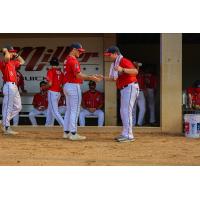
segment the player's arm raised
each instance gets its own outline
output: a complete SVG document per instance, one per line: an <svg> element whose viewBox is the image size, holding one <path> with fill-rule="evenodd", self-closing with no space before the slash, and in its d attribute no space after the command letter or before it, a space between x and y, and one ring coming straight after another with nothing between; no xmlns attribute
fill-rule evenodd
<svg viewBox="0 0 200 200"><path fill-rule="evenodd" d="M20 66L21 65L25 64L25 61L19 54L15 53L15 58L20 62Z"/></svg>
<svg viewBox="0 0 200 200"><path fill-rule="evenodd" d="M10 56L9 52L7 48L3 48L2 51L4 54L4 61L6 62L10 61Z"/></svg>

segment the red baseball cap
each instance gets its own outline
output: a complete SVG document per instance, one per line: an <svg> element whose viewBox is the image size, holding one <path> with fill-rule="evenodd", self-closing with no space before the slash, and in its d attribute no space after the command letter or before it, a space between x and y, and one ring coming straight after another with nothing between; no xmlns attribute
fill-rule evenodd
<svg viewBox="0 0 200 200"><path fill-rule="evenodd" d="M116 53L120 54L120 51L118 47L116 46L112 46L107 49L106 50L104 53L104 56L112 56L110 55Z"/></svg>
<svg viewBox="0 0 200 200"><path fill-rule="evenodd" d="M85 52L85 49L83 49L81 44L79 43L75 43L71 44L70 48L73 49L75 48L76 49L81 52Z"/></svg>
<svg viewBox="0 0 200 200"><path fill-rule="evenodd" d="M7 48L8 52L13 53L17 52L17 50L15 50L13 46L9 45L6 45L5 48Z"/></svg>

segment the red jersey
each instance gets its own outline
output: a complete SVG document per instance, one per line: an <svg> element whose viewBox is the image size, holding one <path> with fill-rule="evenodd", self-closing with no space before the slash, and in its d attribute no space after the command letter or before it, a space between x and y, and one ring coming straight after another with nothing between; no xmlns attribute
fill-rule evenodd
<svg viewBox="0 0 200 200"><path fill-rule="evenodd" d="M145 90L146 86L145 88L145 74L142 72L140 70L138 76L137 74L137 79L139 86L140 90Z"/></svg>
<svg viewBox="0 0 200 200"><path fill-rule="evenodd" d="M13 82L17 83L17 80L16 69L20 67L20 61L18 60L11 60L8 62L2 61L1 59L0 64L0 70L2 71L3 77L4 82Z"/></svg>
<svg viewBox="0 0 200 200"><path fill-rule="evenodd" d="M80 64L77 59L71 56L67 56L66 60L64 62L64 81L63 79L64 84L67 83L76 83L81 84L83 83L82 79L77 78L76 75L81 72L81 69Z"/></svg>
<svg viewBox="0 0 200 200"><path fill-rule="evenodd" d="M200 88L188 88L187 91L188 94L191 94L192 100L192 104L195 105L199 105L200 107Z"/></svg>
<svg viewBox="0 0 200 200"><path fill-rule="evenodd" d="M150 73L146 73L145 76L145 80L146 88L156 89L157 85L156 75L155 77L155 75Z"/></svg>
<svg viewBox="0 0 200 200"><path fill-rule="evenodd" d="M61 69L56 68L52 68L48 70L46 80L47 78L47 81L52 83L52 85L53 86L49 87L49 90L56 92L61 92L62 88L63 80L63 74L61 70Z"/></svg>
<svg viewBox="0 0 200 200"><path fill-rule="evenodd" d="M58 103L59 108L61 106L65 106L66 104L65 95L61 95L60 99Z"/></svg>
<svg viewBox="0 0 200 200"><path fill-rule="evenodd" d="M200 88L195 88L195 104L199 106L200 106Z"/></svg>
<svg viewBox="0 0 200 200"><path fill-rule="evenodd" d="M20 88L24 88L24 78L22 74L18 71L16 71L17 77L17 87Z"/></svg>
<svg viewBox="0 0 200 200"><path fill-rule="evenodd" d="M190 88L187 89L187 93L193 95L194 91L195 93L195 88L190 87Z"/></svg>
<svg viewBox="0 0 200 200"><path fill-rule="evenodd" d="M84 93L83 92L82 103L86 108L99 108L99 106L103 104L103 97L102 93L98 92L100 91L91 92L90 90L88 91Z"/></svg>
<svg viewBox="0 0 200 200"><path fill-rule="evenodd" d="M120 89L124 87L124 86L134 82L138 82L137 81L136 75L129 74L123 73L119 73L117 81L116 80L117 88ZM122 58L119 65L123 68L129 69L133 69L136 68L134 64L129 60L125 58Z"/></svg>
<svg viewBox="0 0 200 200"><path fill-rule="evenodd" d="M33 101L32 103L35 108L45 107L47 110L48 104L48 97L46 91L44 94L40 93L36 93L34 96Z"/></svg>

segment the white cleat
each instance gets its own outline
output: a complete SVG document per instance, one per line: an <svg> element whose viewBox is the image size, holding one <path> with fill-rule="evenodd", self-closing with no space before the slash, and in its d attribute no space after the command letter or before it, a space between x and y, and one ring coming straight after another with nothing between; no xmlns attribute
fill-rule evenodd
<svg viewBox="0 0 200 200"><path fill-rule="evenodd" d="M135 139L131 137L121 136L122 137L118 137L117 140L116 138L117 142L122 142L120 143L125 142L123 143L127 142L131 142L135 141Z"/></svg>
<svg viewBox="0 0 200 200"><path fill-rule="evenodd" d="M70 134L69 139L73 141L77 141L84 140L87 138L84 136L82 136L76 133L77 134L72 135L74 134Z"/></svg>
<svg viewBox="0 0 200 200"><path fill-rule="evenodd" d="M44 126L46 127L53 127L55 126L51 124L47 124L47 125Z"/></svg>
<svg viewBox="0 0 200 200"><path fill-rule="evenodd" d="M18 134L18 132L14 131L9 127L6 129L4 127L4 135L14 135Z"/></svg>
<svg viewBox="0 0 200 200"><path fill-rule="evenodd" d="M70 133L65 133L64 131L63 136L64 139L69 139L70 135Z"/></svg>

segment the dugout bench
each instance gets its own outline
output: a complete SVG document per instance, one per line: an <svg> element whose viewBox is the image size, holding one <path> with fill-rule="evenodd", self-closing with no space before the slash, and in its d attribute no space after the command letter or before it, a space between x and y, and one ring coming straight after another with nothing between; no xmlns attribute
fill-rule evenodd
<svg viewBox="0 0 200 200"><path fill-rule="evenodd" d="M33 97L35 93L25 93L21 94L22 109L19 114L19 125L31 125L31 123L29 119L29 112L33 109L32 100L33 102ZM93 115L86 117L86 126L94 126L98 124L98 120L96 116L91 116ZM46 118L45 115L40 114L42 115L37 115L36 118L38 125L44 125L45 123ZM3 96L1 93L0 98L0 99L1 111L2 109ZM54 124L57 125L58 125L57 121L55 120ZM2 110L1 112L1 119L2 117Z"/></svg>

